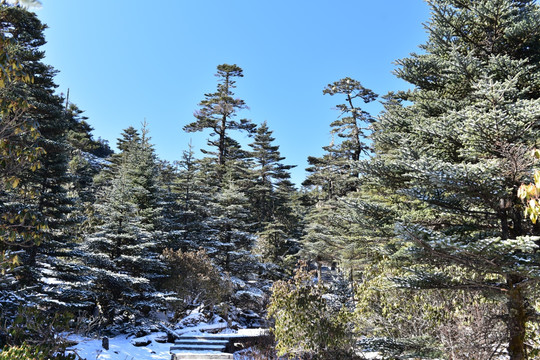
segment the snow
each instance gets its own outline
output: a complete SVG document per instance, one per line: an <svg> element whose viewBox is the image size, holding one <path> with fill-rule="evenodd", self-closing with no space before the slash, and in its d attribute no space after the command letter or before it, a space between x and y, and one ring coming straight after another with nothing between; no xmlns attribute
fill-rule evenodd
<svg viewBox="0 0 540 360"><path fill-rule="evenodd" d="M204 334L204 331L211 330L221 330L226 328L228 324L224 323L215 323L213 324L202 324L192 327L176 331L176 334L181 336L182 335L195 335Z"/></svg>
<svg viewBox="0 0 540 360"><path fill-rule="evenodd" d="M171 358L170 348L174 344L168 343L157 343L156 338L165 338L168 336L163 332L158 332L139 338L135 338L131 336L121 335L109 339L109 350L105 350L102 346L102 339L92 338L86 338L75 335L70 336L69 340L78 342L78 344L69 348L68 350L77 354L83 360L167 360ZM237 334L231 334L232 329L226 329L220 334L212 334L216 336L222 336L228 332L228 337L256 335L266 334L268 330L264 329L240 329ZM210 328L216 324L201 323L196 326L184 328L180 331L184 334L203 334L200 330ZM235 353L235 359L250 359L249 355L250 349L246 349ZM380 355L375 352L363 352L364 359L379 359ZM203 351L193 350L185 353L212 354L219 354L219 352L209 350ZM148 346L137 347L132 344L144 340L152 340ZM184 333L182 330L191 330ZM208 336L211 334L204 334Z"/></svg>
<svg viewBox="0 0 540 360"><path fill-rule="evenodd" d="M138 338L132 336L120 335L109 339L109 350L105 350L102 346L102 338L87 338L76 335L72 335L67 338L71 341L78 342L78 344L69 348L68 351L73 352L85 360L167 360L171 358L170 348L175 344L169 343L160 343L155 340L159 338L167 338L166 332L157 332ZM229 333L234 330L227 328L227 323L220 316L215 316L209 320L205 320L205 316L196 310L180 321L175 327L174 331L178 336L187 335L209 335L204 331L219 331L225 333ZM140 342L148 341L151 340L149 345L137 347L132 344Z"/></svg>
<svg viewBox="0 0 540 360"><path fill-rule="evenodd" d="M90 338L77 335L66 336L68 340L78 343L67 350L76 354L83 360L167 360L171 358L171 349L172 343L163 343L155 340L164 341L167 337L167 332L155 332L148 335L138 337L123 335L109 338L109 350L105 350L102 346L102 338ZM243 329L235 330L239 324L233 323L231 327L227 327L227 322L216 314L210 318L199 311L199 309L195 309L188 315L173 325L164 325L166 331L173 332L178 336L205 336L203 340L215 337L219 339L252 336L258 336L269 333L267 329ZM184 353L220 353L206 346L207 350L195 350L181 351ZM235 359L250 359L247 354L249 350L244 350L235 354ZM149 343L148 345L138 347L133 344ZM181 352L173 349L174 354Z"/></svg>
<svg viewBox="0 0 540 360"><path fill-rule="evenodd" d="M170 348L174 344L168 343L159 343L154 340L157 338L166 338L166 333L162 332L157 332L140 338L128 337L122 335L109 339L109 350L105 350L102 346L102 339L91 339L73 335L68 338L79 343L67 350L76 354L85 360L167 360L171 358ZM188 334L192 335L203 334L201 330L211 328L217 324L200 324L196 326L184 329L190 331L179 331L184 335ZM258 329L254 329L245 333L233 334L229 334L230 337L238 336L253 335L254 333L261 334L265 330ZM150 345L139 347L134 346L133 343L145 340L151 340ZM202 351L192 350L188 353L203 353L207 354L219 352L208 350ZM220 336L218 333L213 335Z"/></svg>
<svg viewBox="0 0 540 360"><path fill-rule="evenodd" d="M74 336L70 337L70 340L79 341L79 343L68 349L79 355L82 359L89 360L159 360L170 359L170 352L171 343L159 343L154 340L159 337L166 337L166 333L158 332L141 338L136 339L132 337L120 336L109 339L109 350L102 349L102 339L91 339ZM144 339L152 340L149 345L142 347L136 347L131 342L135 340L142 340Z"/></svg>

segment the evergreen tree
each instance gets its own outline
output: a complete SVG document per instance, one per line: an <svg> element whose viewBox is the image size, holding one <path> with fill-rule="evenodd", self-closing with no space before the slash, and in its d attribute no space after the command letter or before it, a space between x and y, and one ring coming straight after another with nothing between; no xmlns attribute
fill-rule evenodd
<svg viewBox="0 0 540 360"><path fill-rule="evenodd" d="M285 158L280 155L279 146L272 144L276 139L272 137L272 133L269 129L265 121L258 127L254 138L254 142L249 145L252 149L251 154L254 163L253 172L253 182L249 190L251 199L254 218L261 222L262 226L276 219L280 211L279 207L285 205L287 198L277 198L284 193L278 193L277 190L281 183L289 182L290 176L288 171L295 167L291 165L284 165L281 163Z"/></svg>
<svg viewBox="0 0 540 360"><path fill-rule="evenodd" d="M258 127L254 138L254 142L250 144L253 161L252 177L253 179L247 190L247 194L250 199L252 216L257 225L257 250L262 256L264 261L274 264L283 265L295 251L294 238L299 236L298 221L292 209L291 202L296 190L290 180L289 170L295 166L281 164L285 158L280 155L279 146L272 144L275 140L265 121Z"/></svg>
<svg viewBox="0 0 540 360"><path fill-rule="evenodd" d="M121 138L117 138L117 147L122 153L128 151L133 148L133 144L137 143L141 141L141 136L138 130L132 126L130 126L122 131Z"/></svg>
<svg viewBox="0 0 540 360"><path fill-rule="evenodd" d="M345 96L345 103L336 105L336 109L340 111L339 118L330 124L332 133L343 139L340 143L338 150L342 158L358 161L363 153L367 153L369 148L365 140L367 136L368 127L373 121L372 115L358 107L354 103L355 99L359 98L365 103L369 103L377 99L377 95L372 91L362 86L360 82L348 77L328 85L323 91L323 94L329 94L331 97L337 94Z"/></svg>
<svg viewBox="0 0 540 360"><path fill-rule="evenodd" d="M22 68L21 62L16 53L8 50L16 45L15 41L2 32L0 36L0 104L0 211L3 215L0 225L0 241L1 245L0 266L3 270L18 263L17 256L11 253L10 249L13 243L35 242L39 236L39 231L33 222L27 219L28 212L20 209L14 209L9 206L6 200L11 190L21 196L33 196L23 188L19 187L20 175L29 169L34 170L41 166L38 157L44 152L37 144L39 132L35 123L25 115L29 105L23 98L10 95L20 83L31 83L31 78Z"/></svg>
<svg viewBox="0 0 540 360"><path fill-rule="evenodd" d="M249 213L248 199L239 188L235 181L227 181L225 186L220 192L216 194L214 200L211 205L211 215L209 219L209 226L213 234L207 240L205 248L208 253L222 270L233 275L241 278L257 269L258 263L253 257L251 253L254 238L252 232Z"/></svg>
<svg viewBox="0 0 540 360"><path fill-rule="evenodd" d="M178 244L172 249L181 249L182 251L197 250L201 247L205 247L206 241L210 235L211 230L209 225L210 209L210 203L218 185L216 176L214 172L215 168L209 158L199 160L195 159L193 150L190 143L188 150L184 151L181 160L176 162L177 172L177 176L174 184L173 191L177 194L181 212L178 225L180 226L181 232Z"/></svg>
<svg viewBox="0 0 540 360"><path fill-rule="evenodd" d="M205 99L201 101L199 105L201 108L195 113L196 121L185 126L183 130L189 132L202 131L206 129L212 130L210 136L217 139L208 139L208 145L216 149L213 153L216 156L218 165L222 168L231 157L228 141L230 135L228 135L231 130L239 130L246 131L249 135L254 131L255 125L249 120L245 119L235 120L238 111L246 108L244 101L240 99L233 98L234 94L232 90L236 87L234 78L239 77L243 77L243 70L236 65L223 64L218 66L216 75L219 80L216 92L205 94Z"/></svg>
<svg viewBox="0 0 540 360"><path fill-rule="evenodd" d="M143 128L142 135L131 136L132 141L124 143L125 147L116 159L118 164L113 168L111 184L105 189L103 196L97 204L97 214L100 225L96 226L96 231L86 236L85 241L81 244L80 253L88 268L92 280L91 287L103 321L108 324L121 322L146 313L157 306L153 296L156 292L157 281L163 277L164 267L159 257L165 246L162 232L161 213L156 159L145 128ZM133 133L130 128L125 133Z"/></svg>
<svg viewBox="0 0 540 360"><path fill-rule="evenodd" d="M382 194L399 194L402 198L395 219L396 236L401 245L393 254L401 269L409 269L407 276L401 277L400 284L412 288L444 288L483 291L485 295L500 299L506 304L507 312L504 318L508 331L508 353L512 360L528 358L525 340L527 323L535 321L535 311L530 305L530 299L536 296L533 285L539 280L538 273L540 262L537 242L529 235L538 235L538 230L524 221L522 206L517 196L518 187L528 176L532 162L525 155L538 141L540 110L540 10L533 0L495 0L477 1L431 0L432 16L428 25L429 39L422 47L423 52L398 61L397 75L414 85L414 90L389 94L386 99L385 111L375 124L374 141L376 156L362 168L369 179L378 186Z"/></svg>
<svg viewBox="0 0 540 360"><path fill-rule="evenodd" d="M27 74L33 78L33 82L25 83L21 81L13 83L9 90L2 94L4 99L18 103L22 98L28 106L25 116L27 123L39 131L40 136L36 138L27 133L23 132L17 141L32 148L36 146L43 150L39 157L39 169L27 169L19 174L18 181L20 187L26 190L25 194L7 189L2 194L1 202L6 206L2 212L24 214L25 219L21 221L21 227L34 228L40 243L28 244L20 249L17 245L9 247L20 252L21 263L14 273L18 281L12 282L10 290L19 291L20 295L31 295L46 309L50 306L57 308L60 303L69 301L71 288L77 281L73 278L68 282L59 279L66 268L76 266L67 259L73 244L73 219L74 199L69 196L68 189L72 179L68 172L69 146L66 137L67 132L72 126L72 119L68 117L62 104L62 98L54 93L56 86L53 80L55 70L42 62L44 55L40 48L45 42L43 34L45 27L35 15L20 7L1 4L0 9L0 25L2 34L9 37L12 45L3 49L9 56L19 60Z"/></svg>
<svg viewBox="0 0 540 360"><path fill-rule="evenodd" d="M67 133L67 141L69 145L70 155L68 169L71 176L71 182L68 187L68 191L69 196L75 199L75 211L71 216L75 218L77 225L74 236L78 236L89 224L93 209L93 205L96 200L97 188L94 183L94 177L104 169L106 163L105 158L113 153L107 144L94 139L91 133L93 129L87 122L87 117L82 115L83 112L75 104L69 104L66 109L66 115L70 122L71 126Z"/></svg>
<svg viewBox="0 0 540 360"><path fill-rule="evenodd" d="M178 175L177 168L173 165L166 161L161 161L158 163L159 171L159 177L158 182L160 185L160 195L159 206L162 210L162 219L160 223L160 228L163 232L166 244L166 248L175 250L180 249L184 251L187 250L182 241L183 233L184 233L182 220L185 215L182 207L181 198L181 194L176 191L176 184L178 180Z"/></svg>
<svg viewBox="0 0 540 360"><path fill-rule="evenodd" d="M342 218L339 214L345 206L344 198L359 191L361 187L357 164L362 155L369 155L369 147L367 141L368 132L373 119L369 113L356 106L354 102L360 98L365 104L374 101L378 96L372 91L362 86L360 82L347 77L326 86L322 94L337 95L345 96L345 102L336 106L340 113L337 119L330 124L332 135L343 140L334 142L328 146L323 147L326 153L321 157L309 157L308 161L311 166L305 169L310 173L302 185L310 187L313 205L306 217L305 235L302 240L303 244L303 255L309 259L316 261L320 269L323 264L348 263L343 259L352 257L345 254L351 250L352 244L347 244L338 239L340 233L348 231L339 224ZM347 268L351 269L350 263Z"/></svg>
<svg viewBox="0 0 540 360"><path fill-rule="evenodd" d="M337 135L342 141L335 142L322 148L327 152L321 157L308 157L308 162L311 166L306 169L310 174L302 185L316 187L324 199L332 199L343 196L352 191L356 191L359 185L358 172L354 164L360 159L362 154L367 154L369 149L366 139L369 126L373 121L371 115L354 104L355 99L360 98L365 104L374 101L378 96L369 89L363 87L360 82L347 77L329 85L323 90L323 94L328 94L332 96L339 94L345 96L345 103L335 106L340 113L339 118L330 124L332 136Z"/></svg>

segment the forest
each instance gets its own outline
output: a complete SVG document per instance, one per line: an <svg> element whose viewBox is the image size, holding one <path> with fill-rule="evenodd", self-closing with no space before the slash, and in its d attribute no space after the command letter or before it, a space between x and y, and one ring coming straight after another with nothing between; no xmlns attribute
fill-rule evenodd
<svg viewBox="0 0 540 360"><path fill-rule="evenodd" d="M234 94L244 74L240 64L216 64L215 88L200 96L200 104L182 131L208 137L205 150L188 145L176 162L163 161L156 152L147 124L128 127L119 134L115 146L93 135L92 119L57 89L54 64L44 63L44 25L24 3L0 2L0 349L0 359L84 359L67 349L73 345L68 334L91 337L140 336L171 329L190 314L199 313L201 323L217 319L230 329L270 328L272 341L252 347L252 359L366 359L369 352L379 359L540 359L540 175L538 163L540 154L540 9L535 0L427 0L431 13L426 28L428 38L419 51L396 61L395 75L410 84L410 88L379 95L352 78L337 79L320 90L335 101L335 117L327 122L332 139L321 155L308 157L307 176L299 187L291 181L290 169L269 123L240 118L239 113L249 105ZM377 101L385 106L376 116L364 110L366 104ZM249 145L243 146L237 134L249 137Z"/></svg>

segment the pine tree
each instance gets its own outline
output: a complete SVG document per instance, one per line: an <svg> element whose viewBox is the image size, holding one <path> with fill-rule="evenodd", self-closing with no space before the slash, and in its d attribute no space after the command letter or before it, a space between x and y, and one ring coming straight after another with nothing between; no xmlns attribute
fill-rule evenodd
<svg viewBox="0 0 540 360"><path fill-rule="evenodd" d="M253 204L253 214L255 219L259 220L262 226L274 220L278 214L280 205L282 205L286 202L287 198L278 198L279 193L276 191L280 184L289 180L290 178L289 170L295 167L291 165L285 165L281 163L285 158L280 155L279 146L272 144L276 139L272 137L272 133L269 129L265 121L258 127L254 138L254 142L249 145L252 149L251 154L254 163L253 172L254 179L249 191Z"/></svg>
<svg viewBox="0 0 540 360"><path fill-rule="evenodd" d="M217 188L218 184L217 179L214 172L215 168L212 162L207 158L200 160L195 159L193 150L190 143L188 149L183 152L182 159L176 162L177 174L173 188L173 192L177 195L181 213L178 225L181 230L178 240L178 244L172 248L184 251L194 251L205 246L206 241L210 235L211 231L209 226L210 208L210 203Z"/></svg>
<svg viewBox="0 0 540 360"><path fill-rule="evenodd" d="M338 150L342 158L358 161L362 155L368 152L369 148L366 142L368 127L373 121L372 115L358 107L354 103L355 99L359 98L365 103L369 103L377 99L377 95L373 91L362 86L360 82L348 77L328 85L323 91L323 94L328 94L332 96L339 94L345 96L345 103L336 105L336 109L340 111L338 119L331 123L332 133L345 140L340 142Z"/></svg>
<svg viewBox="0 0 540 360"><path fill-rule="evenodd" d="M177 167L167 161L160 161L158 164L159 172L159 177L158 182L160 186L159 206L162 210L162 218L160 224L160 228L165 239L165 247L174 251L180 249L185 251L186 247L182 240L184 230L182 220L185 216L181 201L181 194L175 190L178 179Z"/></svg>
<svg viewBox="0 0 540 360"><path fill-rule="evenodd" d="M294 238L299 235L298 222L291 205L292 198L296 191L290 180L289 170L295 166L281 164L285 158L280 155L279 146L273 144L275 140L265 121L258 127L254 138L254 142L250 144L253 161L252 182L247 189L247 194L250 199L253 220L258 223L256 228L258 232L257 250L266 262L279 265L283 265L295 251Z"/></svg>
<svg viewBox="0 0 540 360"><path fill-rule="evenodd" d="M537 282L540 260L537 243L530 235L538 235L538 230L524 222L522 206L517 196L519 186L529 174L532 162L524 155L537 144L540 112L540 10L534 1L493 0L479 1L431 0L432 16L428 25L429 39L422 47L423 52L398 61L397 75L414 85L414 90L389 94L386 98L385 111L375 124L374 141L376 156L362 168L368 179L378 186L382 194L400 194L402 202L395 219L396 236L401 245L393 255L403 269L410 269L399 283L410 288L444 288L483 291L485 295L501 299L507 305L508 353L513 360L526 358L526 323L535 321L534 309L530 305L530 299L535 296L533 284Z"/></svg>
<svg viewBox="0 0 540 360"><path fill-rule="evenodd" d="M107 144L94 139L91 133L93 129L87 122L88 118L82 115L83 111L73 104L69 104L66 108L66 115L70 122L71 126L67 133L66 139L69 145L70 156L68 166L68 170L71 176L71 182L68 189L69 196L75 199L75 211L71 216L75 218L78 226L74 230L77 236L87 227L93 210L93 205L96 200L97 187L94 183L94 177L100 173L104 168L106 163L105 158L111 155L112 151Z"/></svg>
<svg viewBox="0 0 540 360"><path fill-rule="evenodd" d="M8 193L12 191L20 196L33 196L23 188L19 187L20 175L29 169L34 170L40 166L39 157L44 151L37 144L39 133L37 126L26 114L29 106L24 98L10 95L22 83L31 83L30 75L22 68L21 60L9 49L16 46L16 42L2 32L0 36L0 106L0 207L3 216L0 224L0 240L1 244L0 267L4 270L18 263L17 256L11 253L10 246L15 243L35 242L39 236L39 230L32 221L28 221L27 212L11 208L6 200Z"/></svg>
<svg viewBox="0 0 540 360"><path fill-rule="evenodd" d="M313 205L306 217L305 235L302 240L304 257L316 261L320 269L323 263L330 264L340 263L345 266L346 253L351 250L352 244L348 245L338 240L340 232L347 231L338 225L342 218L339 214L345 205L344 198L360 191L361 186L357 164L361 157L370 153L367 137L370 131L370 126L373 121L372 115L355 105L355 100L360 99L365 103L370 103L378 97L373 91L362 86L360 82L347 77L326 86L322 94L341 95L345 97L345 103L336 105L336 109L340 112L338 119L330 123L332 136L337 136L340 141L333 140L331 145L323 147L325 154L321 157L309 157L308 161L311 166L305 169L310 173L302 185L310 188ZM351 269L350 263L347 267Z"/></svg>
<svg viewBox="0 0 540 360"><path fill-rule="evenodd" d="M331 84L327 85L323 92L332 96L339 94L345 96L345 103L336 105L336 109L340 112L338 119L330 123L332 135L342 139L327 146L322 148L327 152L321 157L308 157L308 162L311 166L306 169L310 174L303 183L304 186L316 187L324 199L333 199L343 196L352 191L356 191L359 185L358 172L353 164L370 151L366 139L368 134L369 126L374 120L370 114L354 104L355 99L360 98L365 104L374 101L378 96L369 89L363 87L360 82L347 77Z"/></svg>
<svg viewBox="0 0 540 360"><path fill-rule="evenodd" d="M257 269L258 263L253 257L251 253L254 238L252 233L249 212L248 199L240 189L235 181L227 181L225 186L219 193L215 194L214 200L211 205L211 215L209 219L209 226L213 234L207 240L205 247L208 253L220 268L225 272L241 278Z"/></svg>
<svg viewBox="0 0 540 360"><path fill-rule="evenodd" d="M140 136L129 129L125 133L132 133L131 141L124 143L123 151L117 156L110 184L105 190L103 196L97 204L97 216L100 223L94 232L87 235L80 247L80 255L89 269L89 274L92 280L90 285L103 320L106 324L116 323L146 314L157 305L153 297L159 280L163 277L164 267L159 257L165 246L163 239L161 218L160 197L156 159L145 126Z"/></svg>
<svg viewBox="0 0 540 360"><path fill-rule="evenodd" d="M246 131L249 135L254 131L255 125L249 120L245 119L235 120L238 112L246 108L245 102L241 99L233 98L234 94L231 90L236 87L234 78L243 77L243 70L236 65L222 64L217 67L217 76L219 80L216 92L205 94L205 99L201 101L199 105L201 108L195 113L196 121L184 126L184 131L189 132L202 131L206 129L212 130L210 136L217 139L208 139L208 145L216 149L213 154L216 156L218 165L222 168L231 157L228 141L230 138L228 134L232 130L239 130Z"/></svg>
<svg viewBox="0 0 540 360"><path fill-rule="evenodd" d="M57 309L59 304L67 303L71 286L76 283L76 278L66 282L58 280L66 268L74 265L69 263L68 256L73 244L73 232L74 220L72 216L75 202L68 194L68 188L72 179L68 172L69 146L66 137L68 129L72 126L72 119L68 117L62 104L62 98L54 93L55 86L53 79L56 70L42 62L44 55L40 48L45 42L43 34L45 27L36 16L20 7L2 4L0 8L0 25L2 33L7 35L14 46L1 49L20 61L27 75L33 77L33 82L28 83L18 82L3 94L3 98L17 102L22 98L28 105L28 109L25 113L26 122L39 131L39 138L32 137L23 132L18 141L43 150L38 159L40 165L39 169L27 169L18 175L19 186L27 191L25 194L10 190L3 192L1 202L8 205L3 209L4 213L25 213L21 226L32 228L39 239L39 243L27 244L23 247L11 246L11 250L19 250L21 263L14 273L18 281L12 283L11 290L16 291L25 296L32 296L46 309L50 307Z"/></svg>

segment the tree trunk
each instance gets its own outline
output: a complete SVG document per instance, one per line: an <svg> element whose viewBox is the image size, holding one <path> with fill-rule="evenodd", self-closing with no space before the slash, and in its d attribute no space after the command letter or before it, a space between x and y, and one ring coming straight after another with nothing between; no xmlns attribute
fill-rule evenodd
<svg viewBox="0 0 540 360"><path fill-rule="evenodd" d="M523 296L521 289L515 285L520 279L518 279L514 276L508 276L507 281L509 286L509 290L507 294L507 299L508 317L507 324L509 336L508 352L511 360L525 360L526 358L525 348L524 344L526 331L525 326L527 319L527 315L526 302Z"/></svg>
<svg viewBox="0 0 540 360"><path fill-rule="evenodd" d="M223 114L222 116L220 128L218 133L219 137L218 161L218 165L223 166L225 163L226 151L226 147L225 143L226 137L227 115Z"/></svg>

